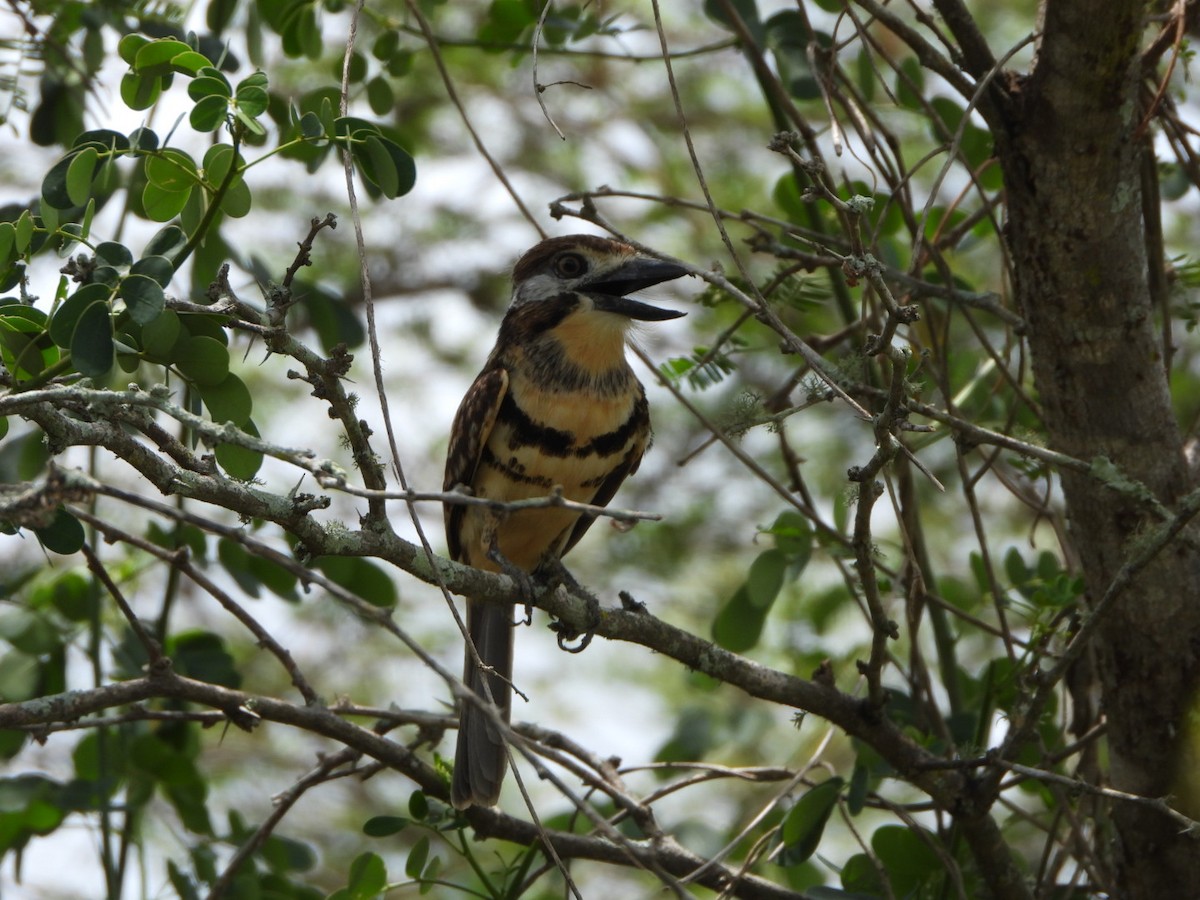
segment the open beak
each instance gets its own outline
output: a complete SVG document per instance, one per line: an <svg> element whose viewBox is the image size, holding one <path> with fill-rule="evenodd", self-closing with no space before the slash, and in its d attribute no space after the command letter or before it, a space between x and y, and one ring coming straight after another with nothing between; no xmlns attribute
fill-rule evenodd
<svg viewBox="0 0 1200 900"><path fill-rule="evenodd" d="M596 310L623 315L632 319L647 321L662 321L685 316L685 312L665 309L631 299L624 295L688 274L687 270L675 263L644 257L637 257L610 272L601 280L586 285L584 289L592 296Z"/></svg>

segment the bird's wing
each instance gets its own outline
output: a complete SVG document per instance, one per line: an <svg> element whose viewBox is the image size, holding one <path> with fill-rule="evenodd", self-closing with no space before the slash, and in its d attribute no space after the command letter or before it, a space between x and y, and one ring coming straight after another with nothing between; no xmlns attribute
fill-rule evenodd
<svg viewBox="0 0 1200 900"><path fill-rule="evenodd" d="M649 412L644 393L639 400L636 414L642 420L641 427L634 430L641 436L634 442L621 461L605 478L590 501L592 505L603 507L607 506L625 480L636 472L650 443ZM595 521L594 516L579 516L559 555L563 556L580 540Z"/></svg>
<svg viewBox="0 0 1200 900"><path fill-rule="evenodd" d="M471 488L485 446L491 434L502 402L508 390L509 376L503 367L496 365L485 369L479 374L462 400L452 426L443 485L443 490L449 491L459 484ZM444 504L444 511L448 548L452 559L461 560L461 523L466 509L464 505Z"/></svg>

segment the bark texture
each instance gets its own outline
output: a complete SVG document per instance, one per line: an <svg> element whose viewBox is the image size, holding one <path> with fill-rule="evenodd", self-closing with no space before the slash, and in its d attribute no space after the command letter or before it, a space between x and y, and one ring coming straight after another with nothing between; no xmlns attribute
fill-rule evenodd
<svg viewBox="0 0 1200 900"><path fill-rule="evenodd" d="M1129 478L1142 483L1159 503L1171 508L1189 487L1181 435L1172 409L1147 269L1163 266L1163 259L1147 259L1140 174L1149 142L1137 134L1145 111L1139 101L1139 50L1143 42L1146 4L1129 1L1051 0L1046 4L1043 36L1034 68L1026 81L1009 83L993 110L998 154L1005 172L1016 292L1026 317L1036 385L1053 447L1083 459L1107 457ZM1200 561L1193 535L1185 534L1160 553L1105 614L1097 646L1111 757L1111 786L1142 795L1163 796L1172 793L1187 715L1200 674ZM1063 473L1062 481L1073 536L1092 603L1102 597L1144 530L1160 520L1146 504L1079 474ZM1200 845L1159 814L1129 803L1115 806L1117 881L1131 898L1179 896L1180 885L1200 885Z"/></svg>

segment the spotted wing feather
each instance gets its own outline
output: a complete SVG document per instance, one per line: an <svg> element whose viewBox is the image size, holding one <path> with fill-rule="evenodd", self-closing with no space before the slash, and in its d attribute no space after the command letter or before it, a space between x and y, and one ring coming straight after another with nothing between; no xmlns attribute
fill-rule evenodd
<svg viewBox="0 0 1200 900"><path fill-rule="evenodd" d="M459 485L471 488L485 446L491 434L502 402L508 390L509 377L507 371L499 366L485 368L470 387L459 407L453 423L447 457L443 488L448 491ZM461 543L462 521L466 508L461 505L445 504L444 509L448 547L452 559L461 561L463 550Z"/></svg>

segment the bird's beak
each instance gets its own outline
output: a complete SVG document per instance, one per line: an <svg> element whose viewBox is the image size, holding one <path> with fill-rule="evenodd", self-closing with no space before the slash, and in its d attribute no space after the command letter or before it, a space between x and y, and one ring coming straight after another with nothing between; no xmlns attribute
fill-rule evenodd
<svg viewBox="0 0 1200 900"><path fill-rule="evenodd" d="M599 280L586 286L585 291L593 297L595 309L645 321L661 321L685 316L685 312L665 309L631 299L624 295L688 274L687 270L678 264L645 257L637 257L609 272Z"/></svg>

